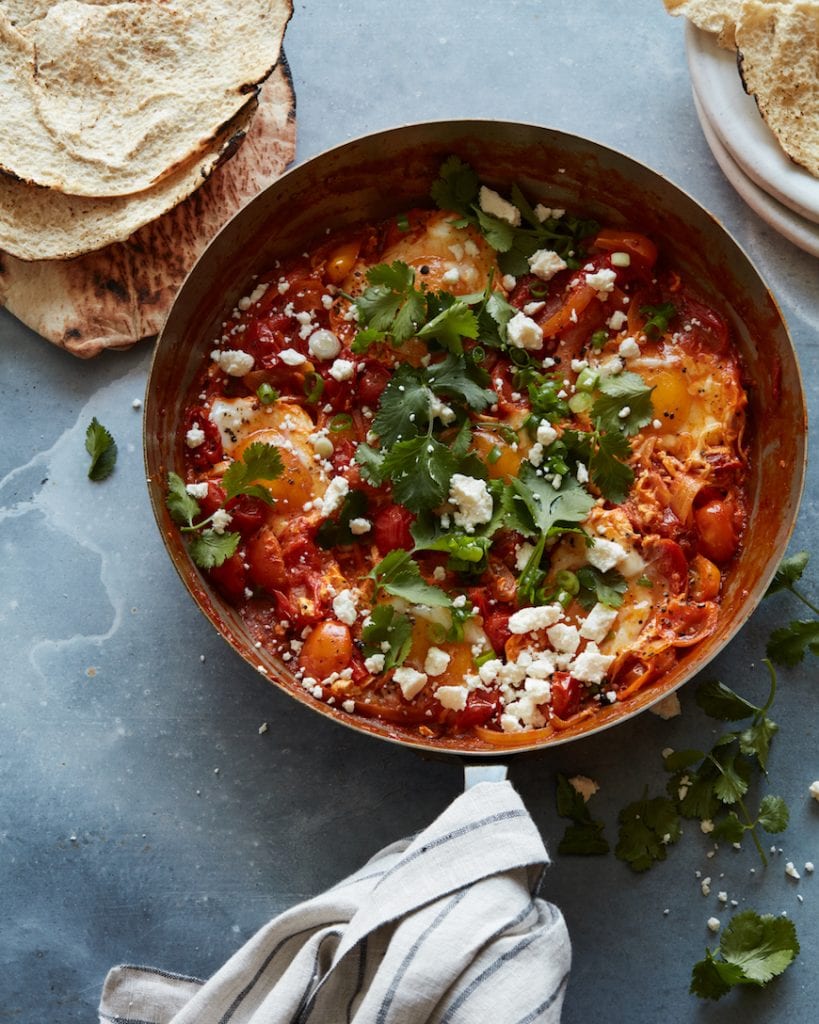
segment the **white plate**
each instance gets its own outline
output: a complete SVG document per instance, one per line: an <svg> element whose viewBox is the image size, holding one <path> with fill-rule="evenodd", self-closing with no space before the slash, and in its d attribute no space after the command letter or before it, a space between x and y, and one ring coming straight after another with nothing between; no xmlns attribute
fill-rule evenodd
<svg viewBox="0 0 819 1024"><path fill-rule="evenodd" d="M753 98L745 93L736 64L736 54L718 46L715 36L697 29L689 22L686 27L686 52L691 79L700 102L714 130L733 159L750 179L780 202L809 220L819 222L819 180L788 158L760 114Z"/></svg>
<svg viewBox="0 0 819 1024"><path fill-rule="evenodd" d="M720 140L706 114L701 100L695 88L693 94L696 110L707 142L722 171L744 201L767 223L779 233L803 250L819 258L819 225L800 216L777 201L747 177L734 161Z"/></svg>

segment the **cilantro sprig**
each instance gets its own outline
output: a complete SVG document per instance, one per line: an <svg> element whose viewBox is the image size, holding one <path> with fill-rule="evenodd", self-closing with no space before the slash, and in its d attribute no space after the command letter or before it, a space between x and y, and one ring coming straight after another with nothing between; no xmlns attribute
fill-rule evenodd
<svg viewBox="0 0 819 1024"><path fill-rule="evenodd" d="M113 471L117 457L117 445L111 433L94 417L86 430L85 449L92 458L88 470L88 478L95 482L99 482L110 476Z"/></svg>
<svg viewBox="0 0 819 1024"><path fill-rule="evenodd" d="M179 475L171 471L168 475L165 502L172 519L180 526L181 532L191 535L188 549L194 563L201 568L210 569L220 566L237 551L241 537L240 533L217 528L219 512L225 513L224 505L205 518L200 520L201 508L197 500L187 492L185 483ZM265 485L259 481L271 481L284 472L280 454L275 446L256 442L246 447L241 459L233 462L223 476L221 484L226 494L226 502L242 495L257 498L271 505L275 500Z"/></svg>
<svg viewBox="0 0 819 1024"><path fill-rule="evenodd" d="M352 346L353 352L364 352L371 344L390 338L397 345L413 336L424 321L426 310L426 299L423 291L415 288L415 271L402 261L394 261L391 265L379 264L371 267L366 274L369 285L354 301L359 323L365 326L365 331L359 332Z"/></svg>
<svg viewBox="0 0 819 1024"><path fill-rule="evenodd" d="M369 577L375 581L375 597L381 590L414 604L420 604L435 607L450 607L453 601L444 590L428 583L423 578L418 565L405 549L395 549L383 558L369 573Z"/></svg>
<svg viewBox="0 0 819 1024"><path fill-rule="evenodd" d="M386 672L403 664L409 652L412 641L412 622L407 615L396 610L394 606L389 604L379 604L374 606L362 629L363 653L366 658L375 655L384 655L384 665L382 671Z"/></svg>
<svg viewBox="0 0 819 1024"><path fill-rule="evenodd" d="M615 851L617 857L625 861L636 873L648 870L654 862L666 860L668 846L677 842L682 833L677 809L670 799L660 796L649 799L646 791L641 799L630 804L621 810L619 817L619 839Z"/></svg>
<svg viewBox="0 0 819 1024"><path fill-rule="evenodd" d="M481 231L487 243L499 253L498 262L503 273L519 276L530 272L528 259L537 249L548 248L556 252L572 267L578 267L585 254L581 241L595 232L598 227L596 222L565 215L559 218L549 217L542 222L518 186L512 186L510 198L521 214L521 226L515 226L481 210L479 203L481 182L472 167L456 156L452 156L441 166L438 178L431 188L431 196L440 209L458 214L457 226L473 225Z"/></svg>
<svg viewBox="0 0 819 1024"><path fill-rule="evenodd" d="M640 306L640 313L648 318L643 326L643 332L650 338L657 338L666 332L671 322L677 315L677 308L673 303L668 302L657 305L646 305Z"/></svg>
<svg viewBox="0 0 819 1024"><path fill-rule="evenodd" d="M609 852L609 844L603 835L604 826L602 822L591 817L588 805L581 794L575 789L564 775L558 773L556 794L557 812L559 816L569 819L573 824L568 825L558 847L558 851L562 854L603 855Z"/></svg>
<svg viewBox="0 0 819 1024"><path fill-rule="evenodd" d="M707 949L705 958L694 965L689 992L702 998L718 1000L738 985L750 985L762 987L786 970L800 951L795 925L788 918L759 914L753 910L746 910L734 916L721 934L718 948L714 950Z"/></svg>
<svg viewBox="0 0 819 1024"><path fill-rule="evenodd" d="M810 555L803 551L783 559L765 595L766 598L783 591L788 591L818 617L814 619L796 619L772 632L767 645L767 653L769 658L778 664L788 667L793 667L802 661L806 653L819 654L819 608L796 587L808 564Z"/></svg>

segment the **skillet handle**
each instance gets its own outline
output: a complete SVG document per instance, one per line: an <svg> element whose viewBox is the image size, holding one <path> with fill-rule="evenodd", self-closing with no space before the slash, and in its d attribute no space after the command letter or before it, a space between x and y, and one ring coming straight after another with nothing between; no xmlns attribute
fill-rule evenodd
<svg viewBox="0 0 819 1024"><path fill-rule="evenodd" d="M508 765L504 763L493 762L489 763L476 763L465 762L464 767L464 787L465 791L482 782L501 782L506 781L508 774Z"/></svg>

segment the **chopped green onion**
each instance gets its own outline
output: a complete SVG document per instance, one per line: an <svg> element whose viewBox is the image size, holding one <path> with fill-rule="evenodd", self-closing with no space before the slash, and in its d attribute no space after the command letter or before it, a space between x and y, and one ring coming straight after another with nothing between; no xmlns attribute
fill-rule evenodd
<svg viewBox="0 0 819 1024"><path fill-rule="evenodd" d="M259 400L263 405L270 405L279 399L280 393L269 384L265 382L259 386L256 393Z"/></svg>
<svg viewBox="0 0 819 1024"><path fill-rule="evenodd" d="M322 394L324 389L324 380L320 375L314 372L311 372L305 376L304 387L304 393L309 404L314 404L318 401Z"/></svg>
<svg viewBox="0 0 819 1024"><path fill-rule="evenodd" d="M652 588L653 584L650 578L645 575L643 575L638 578L637 583L640 586L648 588Z"/></svg>
<svg viewBox="0 0 819 1024"><path fill-rule="evenodd" d="M599 377L599 372L591 367L585 367L580 373L575 383L575 390L589 392L594 390L598 383Z"/></svg>
<svg viewBox="0 0 819 1024"><path fill-rule="evenodd" d="M410 229L410 223L407 215L402 213L397 216L396 221L397 228L402 232L408 232Z"/></svg>
<svg viewBox="0 0 819 1024"><path fill-rule="evenodd" d="M568 570L561 570L556 574L555 581L558 587L572 595L576 595L580 589L580 583L576 574Z"/></svg>
<svg viewBox="0 0 819 1024"><path fill-rule="evenodd" d="M486 460L489 465L493 465L501 458L502 453L497 445L493 445L486 457Z"/></svg>
<svg viewBox="0 0 819 1024"><path fill-rule="evenodd" d="M593 404L593 399L591 395L585 392L578 392L569 399L568 404L570 410L576 414L584 413L590 411Z"/></svg>
<svg viewBox="0 0 819 1024"><path fill-rule="evenodd" d="M485 358L486 354L484 349L480 346L475 346L471 351L471 355L474 362L479 364L483 362Z"/></svg>
<svg viewBox="0 0 819 1024"><path fill-rule="evenodd" d="M535 299L544 299L549 293L549 286L546 282L542 284L538 283L532 283L529 287L530 296Z"/></svg>
<svg viewBox="0 0 819 1024"><path fill-rule="evenodd" d="M530 365L530 357L523 349L511 348L509 351L509 356L512 363L519 367L525 367Z"/></svg>
<svg viewBox="0 0 819 1024"><path fill-rule="evenodd" d="M330 421L329 426L330 431L335 432L341 432L350 429L353 424L353 419L351 415L347 413L336 414Z"/></svg>
<svg viewBox="0 0 819 1024"><path fill-rule="evenodd" d="M479 668L487 662L496 658L496 654L493 649L485 652L477 657L475 660L476 667Z"/></svg>
<svg viewBox="0 0 819 1024"><path fill-rule="evenodd" d="M597 351L603 348L609 339L608 332L602 329L594 331L591 337L590 342L593 348Z"/></svg>

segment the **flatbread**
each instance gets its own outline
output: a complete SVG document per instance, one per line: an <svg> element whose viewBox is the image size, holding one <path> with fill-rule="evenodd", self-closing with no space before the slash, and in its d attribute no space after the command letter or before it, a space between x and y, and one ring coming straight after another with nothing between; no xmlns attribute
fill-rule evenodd
<svg viewBox="0 0 819 1024"><path fill-rule="evenodd" d="M231 155L244 137L258 105L255 95L252 103L243 108L214 141L213 148L202 153L151 189L133 196L94 198L67 195L49 188L29 184L0 172L0 249L23 260L60 260L76 257L128 238L138 229L176 206L202 185L217 166Z"/></svg>
<svg viewBox="0 0 819 1024"><path fill-rule="evenodd" d="M100 4L63 0L52 5L45 16L16 27L0 13L0 167L23 180L79 196L122 196L147 190L212 145L213 140L248 103L276 63L284 31L292 13L292 0L196 0L124 0L120 3Z"/></svg>
<svg viewBox="0 0 819 1024"><path fill-rule="evenodd" d="M819 178L819 3L814 0L786 3L763 3L758 0L747 0L743 5L736 38L740 54L740 71L747 91L755 97L759 110L788 156L815 176Z"/></svg>
<svg viewBox="0 0 819 1024"><path fill-rule="evenodd" d="M664 0L666 11L675 16L684 16L698 28L709 33L716 34L719 45L724 48L733 49L735 28L739 15L743 0Z"/></svg>
<svg viewBox="0 0 819 1024"><path fill-rule="evenodd" d="M0 0L0 16L5 16L11 24L18 28L22 28L29 23L45 16L48 12L59 0ZM109 5L122 2L122 0L84 0L85 4L104 5Z"/></svg>
<svg viewBox="0 0 819 1024"><path fill-rule="evenodd" d="M208 181L182 204L136 232L129 240L73 260L26 262L0 253L0 300L16 316L43 337L82 358L92 357L107 348L126 349L142 338L158 334L172 302L189 269L221 226L253 196L274 181L295 157L295 98L284 58L261 90L259 108L245 140L235 156L216 170Z"/></svg>

